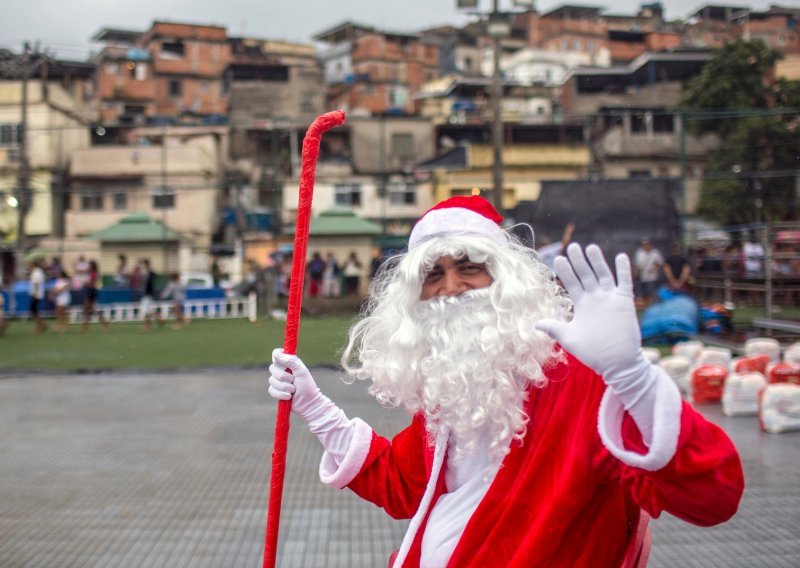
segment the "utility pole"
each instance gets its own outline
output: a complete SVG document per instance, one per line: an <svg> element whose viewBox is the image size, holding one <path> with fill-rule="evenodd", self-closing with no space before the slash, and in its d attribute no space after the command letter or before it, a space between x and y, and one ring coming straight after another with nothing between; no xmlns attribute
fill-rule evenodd
<svg viewBox="0 0 800 568"><path fill-rule="evenodd" d="M0 70L7 78L16 78L21 80L20 112L21 115L17 133L19 154L16 186L15 190L17 205L17 234L15 250L15 272L17 278L23 278L25 269L23 260L27 244L26 225L26 217L32 206L32 194L30 186L30 163L28 153L28 80L38 66L39 61L32 61L30 44L25 41L22 55L15 60L7 62Z"/></svg>
<svg viewBox="0 0 800 568"><path fill-rule="evenodd" d="M160 155L161 159L161 197L162 217L161 221L162 225L162 261L163 265L162 274L168 274L168 255L167 232L167 208L170 192L167 183L168 179L167 144L167 126L163 124L161 134L161 151Z"/></svg>
<svg viewBox="0 0 800 568"><path fill-rule="evenodd" d="M457 0L457 8L470 10L474 14L482 18L486 17L485 33L490 38L493 61L490 92L491 115L492 165L492 203L500 214L504 213L503 197L504 191L503 166L503 146L504 142L502 112L503 82L500 63L502 50L502 40L511 34L511 24L510 17L514 12L500 12L500 0L492 0L492 9L487 13L472 11L478 8L479 0ZM533 0L514 0L514 6L532 9L534 4Z"/></svg>
<svg viewBox="0 0 800 568"><path fill-rule="evenodd" d="M504 211L503 202L504 183L503 176L503 128L501 104L503 92L502 78L500 65L501 53L501 39L509 34L508 25L503 25L505 16L499 12L498 7L499 0L493 0L493 7L489 17L489 23L488 32L492 40L493 62L493 71L491 85L492 119L492 150L493 159L492 163L493 197L494 206L502 216Z"/></svg>

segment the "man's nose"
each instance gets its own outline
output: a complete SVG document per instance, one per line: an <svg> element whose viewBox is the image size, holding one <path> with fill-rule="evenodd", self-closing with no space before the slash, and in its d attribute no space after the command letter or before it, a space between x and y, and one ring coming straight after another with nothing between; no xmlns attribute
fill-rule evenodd
<svg viewBox="0 0 800 568"><path fill-rule="evenodd" d="M455 271L447 271L444 276L441 294L444 296L456 296L465 291L465 286L459 274Z"/></svg>

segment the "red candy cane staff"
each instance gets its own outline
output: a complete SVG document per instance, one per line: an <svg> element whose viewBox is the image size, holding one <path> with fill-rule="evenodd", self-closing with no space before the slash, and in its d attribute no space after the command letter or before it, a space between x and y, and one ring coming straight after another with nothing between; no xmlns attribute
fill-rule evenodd
<svg viewBox="0 0 800 568"><path fill-rule="evenodd" d="M292 268L285 332L284 352L295 355L297 348L305 269L311 208L313 195L315 172L322 134L333 127L343 124L346 114L342 111L333 111L317 117L306 132L302 149L302 162ZM263 563L263 568L271 568L275 567L281 505L292 400L280 400L278 406L271 474Z"/></svg>

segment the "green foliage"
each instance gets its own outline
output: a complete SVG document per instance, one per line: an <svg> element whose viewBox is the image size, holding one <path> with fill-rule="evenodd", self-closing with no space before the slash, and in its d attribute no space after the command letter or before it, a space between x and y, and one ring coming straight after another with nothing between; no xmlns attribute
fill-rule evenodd
<svg viewBox="0 0 800 568"><path fill-rule="evenodd" d="M720 145L710 158L703 183L698 213L725 225L749 223L758 220L785 220L797 214L794 192L794 180L800 161L800 142L797 131L800 103L800 81L774 80L774 65L784 56L777 50L769 48L760 40L746 41L738 38L715 52L715 57L704 67L702 72L684 85L684 99L681 106L686 114L688 130L694 134L716 134L720 140Z"/></svg>

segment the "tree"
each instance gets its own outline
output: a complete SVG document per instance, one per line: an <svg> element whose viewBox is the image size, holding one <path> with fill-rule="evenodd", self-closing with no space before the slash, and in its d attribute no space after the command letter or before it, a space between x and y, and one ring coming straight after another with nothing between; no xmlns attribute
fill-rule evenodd
<svg viewBox="0 0 800 568"><path fill-rule="evenodd" d="M717 50L700 74L685 83L682 107L689 131L696 135L712 133L719 137L720 144L710 157L701 191L698 214L726 225L793 218L798 214L794 188L800 157L800 140L797 135L800 122L800 82L774 78L774 66L783 56L780 51L769 48L760 40L747 41L738 39Z"/></svg>

